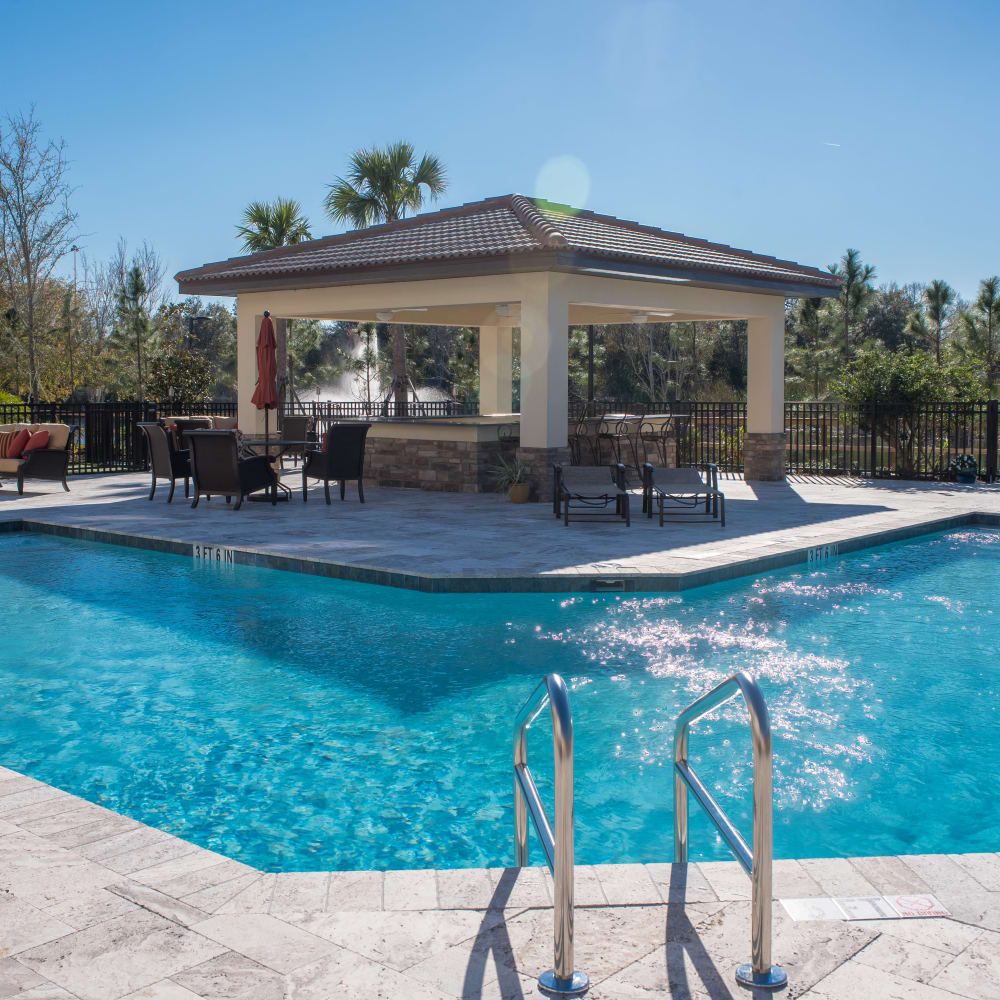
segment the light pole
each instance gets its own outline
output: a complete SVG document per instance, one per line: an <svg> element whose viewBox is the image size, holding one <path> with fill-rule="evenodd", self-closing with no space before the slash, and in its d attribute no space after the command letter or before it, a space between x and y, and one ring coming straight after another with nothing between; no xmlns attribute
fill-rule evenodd
<svg viewBox="0 0 1000 1000"><path fill-rule="evenodd" d="M73 283L73 291L67 332L69 357L69 370L71 387L70 396L72 397L75 391L75 383L73 357L73 330L75 323L75 316L77 305L76 299L77 295L77 256L81 248L74 243L69 250L73 255L74 276Z"/></svg>

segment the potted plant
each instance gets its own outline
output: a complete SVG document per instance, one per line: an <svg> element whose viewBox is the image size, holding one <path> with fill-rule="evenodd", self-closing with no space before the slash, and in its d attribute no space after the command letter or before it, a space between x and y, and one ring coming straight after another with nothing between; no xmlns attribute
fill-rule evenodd
<svg viewBox="0 0 1000 1000"><path fill-rule="evenodd" d="M508 492L510 501L514 503L526 503L530 498L531 486L527 479L527 470L524 464L516 457L509 461L500 456L498 462L490 471L498 492Z"/></svg>
<svg viewBox="0 0 1000 1000"><path fill-rule="evenodd" d="M972 454L964 453L952 459L948 468L953 475L957 483L968 485L974 485L977 479L978 469L977 459Z"/></svg>

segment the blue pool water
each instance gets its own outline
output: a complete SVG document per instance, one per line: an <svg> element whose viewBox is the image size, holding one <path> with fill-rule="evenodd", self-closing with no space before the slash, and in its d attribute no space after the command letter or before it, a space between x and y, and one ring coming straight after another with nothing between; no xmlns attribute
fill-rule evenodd
<svg viewBox="0 0 1000 1000"><path fill-rule="evenodd" d="M577 744L577 858L583 862L653 861L671 858L671 725L679 709L739 667L761 678L775 730L775 854L787 857L997 850L1000 845L1000 670L996 653L1000 636L1000 531L955 531L859 553L821 565L670 595L430 595L245 567L202 566L187 558L28 534L0 536L0 603L5 621L0 667L0 763L267 870L512 864L511 721L542 674L558 670L571 684ZM749 833L749 737L736 703L692 733L691 756L706 782ZM727 856L705 820L692 809L692 853L703 858ZM547 789L552 744L546 724L530 731L530 757Z"/></svg>

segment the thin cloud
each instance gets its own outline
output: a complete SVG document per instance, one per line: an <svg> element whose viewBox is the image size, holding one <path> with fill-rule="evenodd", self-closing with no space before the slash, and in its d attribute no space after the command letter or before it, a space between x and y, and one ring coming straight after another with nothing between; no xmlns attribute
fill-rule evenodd
<svg viewBox="0 0 1000 1000"><path fill-rule="evenodd" d="M823 145L831 147L841 148L841 144L827 141L823 141Z"/></svg>

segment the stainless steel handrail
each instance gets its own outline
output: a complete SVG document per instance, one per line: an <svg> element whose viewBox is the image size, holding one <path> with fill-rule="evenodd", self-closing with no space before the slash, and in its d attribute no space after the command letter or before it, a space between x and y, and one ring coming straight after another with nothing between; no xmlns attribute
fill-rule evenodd
<svg viewBox="0 0 1000 1000"><path fill-rule="evenodd" d="M574 865L573 727L567 688L560 674L548 674L536 688L521 708L515 720L513 753L516 863L518 867L525 867L529 862L527 821L530 814L554 881L554 968L539 976L539 985L548 992L565 995L579 994L590 988L587 974L575 970L573 945ZM543 711L547 703L550 708L554 747L555 829L554 834L527 763L527 730Z"/></svg>
<svg viewBox="0 0 1000 1000"><path fill-rule="evenodd" d="M681 713L676 722L674 741L674 862L686 863L688 859L688 790L694 794L751 879L751 963L739 966L736 973L737 983L749 989L778 990L787 985L787 976L781 968L771 964L771 915L773 833L772 810L772 751L769 715L763 695L756 681L743 672L738 672L701 697ZM753 749L753 826L752 849L688 763L688 733L690 726L738 694L742 694L749 714Z"/></svg>

